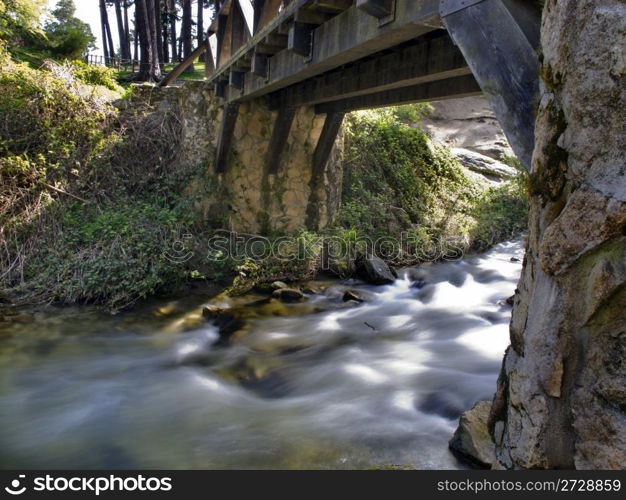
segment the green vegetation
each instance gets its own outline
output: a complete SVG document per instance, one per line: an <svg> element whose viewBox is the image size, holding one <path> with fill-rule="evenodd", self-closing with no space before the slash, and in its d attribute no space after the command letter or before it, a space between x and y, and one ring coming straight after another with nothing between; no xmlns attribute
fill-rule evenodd
<svg viewBox="0 0 626 500"><path fill-rule="evenodd" d="M180 172L171 167L178 136L178 122L172 117L154 118L149 109L136 109L125 115L106 102L98 86L86 88L79 80L110 84L109 74L97 74L81 65L47 65L48 70L35 70L22 63L15 63L6 52L0 50L0 244L2 250L0 292L23 301L95 302L114 308L124 307L159 290L172 289L183 282L192 271L183 266L172 266L164 252L191 224L189 204L194 200L181 192L195 172Z"/></svg>
<svg viewBox="0 0 626 500"><path fill-rule="evenodd" d="M410 245L396 259L398 264L414 263L451 253L479 251L515 235L525 229L527 205L525 173L521 169L518 178L494 185L471 178L445 148L433 144L422 131L399 121L396 109L361 112L351 114L346 128L347 154L345 165L342 207L338 222L341 230L350 232L351 238L357 240L362 237L399 239L403 232ZM508 163L513 165L516 161L509 159Z"/></svg>
<svg viewBox="0 0 626 500"><path fill-rule="evenodd" d="M58 60L72 60L81 58L89 48L93 48L95 39L88 24L84 23L75 17L75 5L73 0L60 0L44 25L40 24L48 2L44 0L0 0L0 42L6 43L14 57L29 63L33 67L38 67L46 59L50 58Z"/></svg>

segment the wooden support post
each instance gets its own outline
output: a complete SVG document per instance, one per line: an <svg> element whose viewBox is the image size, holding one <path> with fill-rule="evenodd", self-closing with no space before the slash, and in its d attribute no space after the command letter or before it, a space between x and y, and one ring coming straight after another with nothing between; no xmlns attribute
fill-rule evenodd
<svg viewBox="0 0 626 500"><path fill-rule="evenodd" d="M370 15L380 19L391 15L393 11L394 3L395 0L357 0L356 6L366 12Z"/></svg>
<svg viewBox="0 0 626 500"><path fill-rule="evenodd" d="M311 179L309 184L310 190L310 196L307 208L306 227L310 230L317 231L319 228L319 190L324 180L324 172L342 124L345 115L342 111L337 113L328 113L323 126L314 155Z"/></svg>
<svg viewBox="0 0 626 500"><path fill-rule="evenodd" d="M296 108L284 108L279 111L274 125L266 159L266 171L272 175L278 172L282 155L287 142L296 111Z"/></svg>
<svg viewBox="0 0 626 500"><path fill-rule="evenodd" d="M230 152L232 139L239 111L239 103L230 103L224 106L223 115L219 135L216 155L215 170L218 173L223 173L227 170L228 162L228 157Z"/></svg>
<svg viewBox="0 0 626 500"><path fill-rule="evenodd" d="M521 0L507 0L506 4L501 0L441 0L441 17L451 36L463 54L476 79L490 103L516 155L526 168L530 170L534 144L534 125L539 96L539 62L527 16L519 23L515 16L521 11ZM536 26L540 25L540 11L536 9ZM520 10L510 8L514 3ZM527 4L522 12L527 13Z"/></svg>
<svg viewBox="0 0 626 500"><path fill-rule="evenodd" d="M341 112L327 114L323 127L314 155L314 167L313 172L322 172L326 166L336 139L342 124L345 114Z"/></svg>
<svg viewBox="0 0 626 500"><path fill-rule="evenodd" d="M313 43L313 36L312 36L315 25L297 22L293 22L289 28L287 49L295 53L305 57L310 57Z"/></svg>
<svg viewBox="0 0 626 500"><path fill-rule="evenodd" d="M186 58L177 66L160 82L159 87L165 87L177 79L185 70L188 67L199 57L207 50L208 46L207 44L203 44L197 48Z"/></svg>

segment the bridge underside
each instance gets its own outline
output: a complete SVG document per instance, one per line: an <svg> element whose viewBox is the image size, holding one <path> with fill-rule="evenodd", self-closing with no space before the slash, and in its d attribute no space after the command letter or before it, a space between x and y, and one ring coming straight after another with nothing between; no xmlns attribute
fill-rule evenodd
<svg viewBox="0 0 626 500"><path fill-rule="evenodd" d="M521 0L256 0L253 6L250 0L226 0L210 29L208 51L213 73L208 77L223 105L215 168L218 173L228 169L232 139L242 103L253 101L266 107L275 117L263 168L271 175L279 172L282 152L288 140L298 109L309 108L326 119L311 159L314 171L322 168L331 153L344 114L353 110L483 94L489 98L514 150L528 168L533 145L534 108L538 87L537 51L540 13L533 3Z"/></svg>

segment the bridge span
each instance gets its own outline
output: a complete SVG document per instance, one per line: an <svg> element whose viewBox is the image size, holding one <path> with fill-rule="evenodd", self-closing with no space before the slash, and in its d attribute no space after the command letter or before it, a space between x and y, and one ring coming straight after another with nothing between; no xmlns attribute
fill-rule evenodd
<svg viewBox="0 0 626 500"><path fill-rule="evenodd" d="M310 106L315 113L325 115L325 122L315 151L314 162L319 169L327 161L345 113L353 110L474 95L484 93L489 100L514 150L524 165L529 169L534 142L534 120L538 94L540 10L538 2L522 0L225 0L210 27L207 45L200 48L162 83L167 84L201 53L207 51L207 76L223 106L216 155L216 172L227 171L233 133L242 102L261 101L276 114L266 156L269 172L277 171L297 109Z"/></svg>

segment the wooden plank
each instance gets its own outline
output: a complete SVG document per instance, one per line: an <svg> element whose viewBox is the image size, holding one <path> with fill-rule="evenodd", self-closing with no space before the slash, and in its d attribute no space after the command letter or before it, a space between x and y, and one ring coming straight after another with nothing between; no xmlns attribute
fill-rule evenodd
<svg viewBox="0 0 626 500"><path fill-rule="evenodd" d="M480 95L483 92L472 75L467 75L422 84L414 86L391 90L319 104L315 108L315 113L335 113L342 112L346 113L355 110L389 106L419 102L423 102Z"/></svg>
<svg viewBox="0 0 626 500"><path fill-rule="evenodd" d="M446 16L443 20L451 36L464 55L467 62L489 101L515 153L525 167L530 169L534 145L534 125L539 96L539 63L537 54L529 38L528 31L521 28L510 10L499 0L485 0ZM535 23L541 23L538 16Z"/></svg>
<svg viewBox="0 0 626 500"><path fill-rule="evenodd" d="M274 93L270 94L270 109L276 109L285 106L297 106L317 104L322 102L414 85L431 81L470 74L471 72L462 54L446 34L442 34L440 37L418 40L393 53L384 53L376 57L364 59L353 64L291 86Z"/></svg>
<svg viewBox="0 0 626 500"><path fill-rule="evenodd" d="M266 171L271 174L278 172L280 165L282 154L286 145L295 115L296 108L284 108L279 111L273 127L272 133L266 159Z"/></svg>
<svg viewBox="0 0 626 500"><path fill-rule="evenodd" d="M215 169L217 173L223 173L227 170L228 162L228 157L230 152L233 135L239 111L239 103L229 103L224 106L223 115L218 140L218 144L216 154Z"/></svg>

